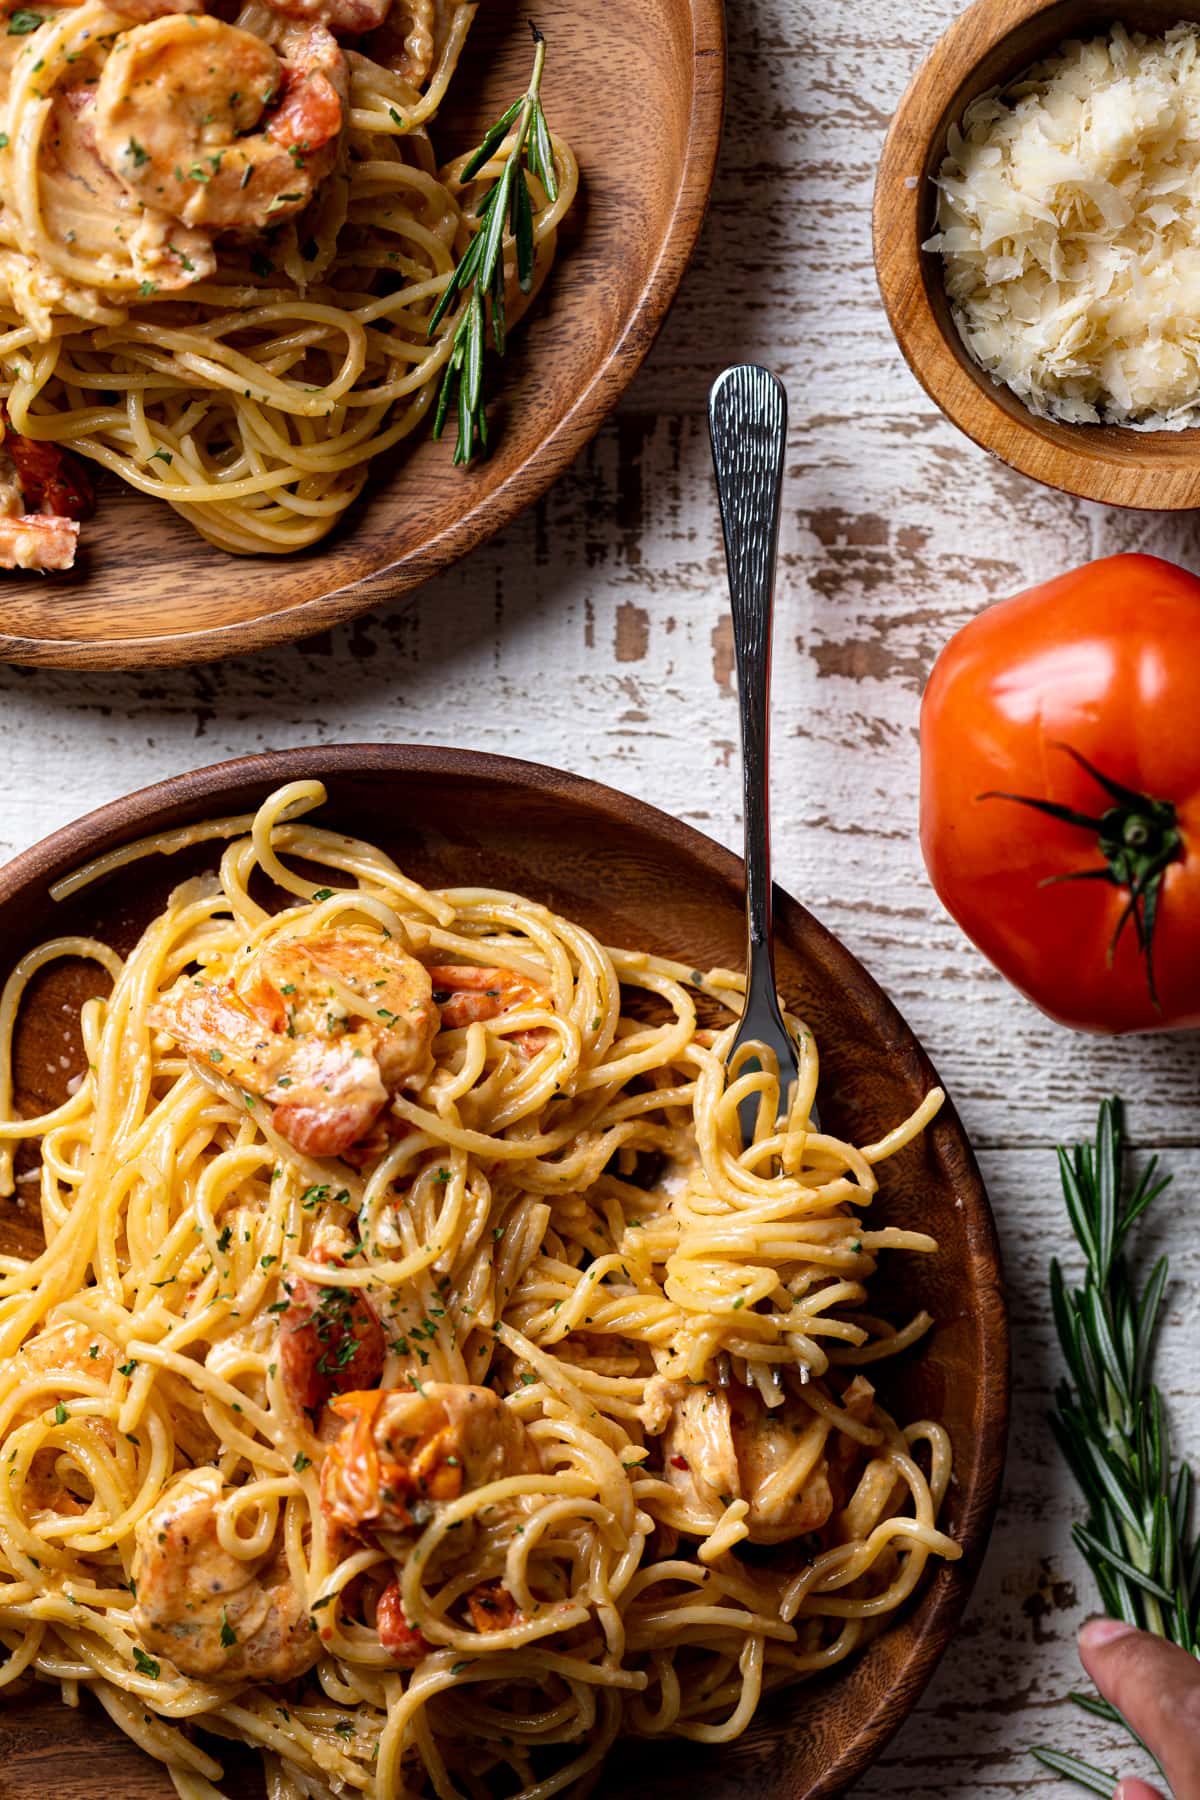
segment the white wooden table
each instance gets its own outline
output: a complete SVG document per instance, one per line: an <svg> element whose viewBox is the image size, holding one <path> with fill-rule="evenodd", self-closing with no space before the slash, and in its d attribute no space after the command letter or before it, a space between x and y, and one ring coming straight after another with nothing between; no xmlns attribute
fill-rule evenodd
<svg viewBox="0 0 1200 1800"><path fill-rule="evenodd" d="M662 337L615 419L544 502L490 546L416 595L354 626L271 655L182 672L96 675L0 668L1 851L6 857L92 805L184 768L271 746L371 739L455 744L543 759L643 796L732 846L740 840L735 711L720 548L703 413L708 382L723 361L762 359L787 381L792 419L777 628L774 795L778 874L876 973L931 1051L976 1143L1004 1239L1014 1324L1016 1407L1004 1508L965 1629L919 1709L856 1794L995 1799L1036 1789L1057 1800L1079 1791L1044 1772L1025 1751L1041 1739L1113 1767L1120 1738L1084 1718L1064 1698L1080 1678L1072 1634L1094 1604L1089 1579L1068 1538L1077 1503L1043 1419L1058 1372L1047 1303L1046 1263L1067 1248L1052 1145L1090 1131L1100 1095L1123 1092L1137 1142L1161 1148L1177 1173L1176 1206L1195 1208L1200 1184L1200 1045L1183 1037L1106 1043L1053 1028L1005 986L941 912L924 876L916 836L918 694L944 638L987 603L1101 554L1137 547L1200 568L1200 524L1111 512L1041 490L989 461L935 413L895 351L873 283L868 222L875 162L890 112L913 68L955 12L954 0L730 0L730 103L723 160L701 249ZM1200 1444L1195 1232L1174 1247L1164 1384L1179 1433Z"/></svg>

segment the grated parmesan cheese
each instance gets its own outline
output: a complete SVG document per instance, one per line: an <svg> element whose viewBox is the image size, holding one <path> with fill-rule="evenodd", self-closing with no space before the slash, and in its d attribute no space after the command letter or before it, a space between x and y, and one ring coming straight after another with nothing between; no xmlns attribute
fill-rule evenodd
<svg viewBox="0 0 1200 1800"><path fill-rule="evenodd" d="M1069 42L1006 89L983 95L968 107L961 131L952 128L939 176L938 232L923 248L941 253L948 296L960 335L973 358L1038 414L1066 421L1178 430L1200 423L1200 26L1180 24L1159 38L1128 33L1118 24L1107 38Z"/></svg>

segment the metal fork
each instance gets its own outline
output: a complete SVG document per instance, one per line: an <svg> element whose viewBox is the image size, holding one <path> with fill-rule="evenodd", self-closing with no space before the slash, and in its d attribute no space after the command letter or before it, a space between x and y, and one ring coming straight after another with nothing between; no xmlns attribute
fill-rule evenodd
<svg viewBox="0 0 1200 1800"><path fill-rule="evenodd" d="M743 770L747 944L745 1005L728 1059L731 1066L743 1045L750 1044L772 1050L779 1064L781 1109L798 1076L797 1052L780 1012L774 968L769 818L769 697L773 601L787 417L785 389L770 371L755 365L737 365L722 372L709 391L709 424L730 588L740 713ZM751 1140L759 1101L753 1096L739 1108L744 1142ZM742 1064L747 1071L763 1066L756 1056Z"/></svg>

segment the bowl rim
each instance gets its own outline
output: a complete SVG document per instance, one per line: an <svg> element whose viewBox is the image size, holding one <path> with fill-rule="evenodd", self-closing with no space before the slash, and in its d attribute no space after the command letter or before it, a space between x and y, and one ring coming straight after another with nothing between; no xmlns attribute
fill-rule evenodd
<svg viewBox="0 0 1200 1800"><path fill-rule="evenodd" d="M975 0L950 23L920 64L900 100L887 131L876 175L872 216L873 252L877 283L892 332L911 372L942 413L981 449L1030 478L1065 493L1115 506L1155 511L1187 510L1200 506L1200 446L1191 458L1154 456L1154 442L1169 439L1177 447L1188 432L1129 433L1127 428L1073 425L1009 411L998 396L1007 391L951 342L926 293L930 253L921 250L923 182L934 134L946 116L946 98L957 94L983 60L1024 24L1062 5L1064 0ZM1116 453L1107 433L1120 430L1137 438L1142 454L1138 463ZM1120 0L1094 0L1097 27L1121 16ZM1055 440L1069 433L1069 443Z"/></svg>
<svg viewBox="0 0 1200 1800"><path fill-rule="evenodd" d="M295 747L242 756L180 773L108 801L32 844L0 868L0 905L32 887L40 898L50 883L95 853L98 840L116 833L126 842L145 833L166 812L194 817L199 803L216 802L229 812L232 794L252 787L267 790L297 779L363 775L456 778L550 795L603 817L614 826L638 829L702 866L725 885L744 887L742 859L690 825L629 794L550 765L446 746L367 742ZM988 1319L973 1406L976 1442L970 1485L956 1489L962 1512L955 1531L963 1553L959 1561L941 1565L904 1621L913 1638L898 1685L877 1699L818 1780L795 1800L835 1800L871 1763L912 1712L958 1626L987 1548L1001 1495L1011 1404L1010 1332L999 1239L982 1176L950 1097L927 1132L956 1147L957 1176L972 1256L987 1272L981 1279ZM938 1075L925 1050L884 990L841 940L785 891L775 887L777 923L797 942L802 934L828 980L851 975L889 1053L932 1086Z"/></svg>
<svg viewBox="0 0 1200 1800"><path fill-rule="evenodd" d="M347 584L291 606L220 626L163 634L107 637L103 641L31 637L0 631L0 660L35 666L114 669L187 665L258 651L328 630L414 589L495 535L546 492L606 421L651 348L667 316L698 241L713 184L721 141L727 78L725 0L686 0L692 35L691 52L677 79L690 81L690 102L681 173L671 212L641 290L629 310L617 340L550 431L505 480L417 548ZM272 558L258 558L267 577Z"/></svg>

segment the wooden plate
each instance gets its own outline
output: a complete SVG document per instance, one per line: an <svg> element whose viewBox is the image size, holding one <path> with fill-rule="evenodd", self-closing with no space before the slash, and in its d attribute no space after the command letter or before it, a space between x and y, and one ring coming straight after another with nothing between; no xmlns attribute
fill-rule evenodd
<svg viewBox="0 0 1200 1800"><path fill-rule="evenodd" d="M1114 426L1067 424L1034 416L1008 388L995 382L967 353L953 321L944 288L940 255L920 249L935 229L935 176L946 152L947 132L979 94L1008 82L1070 38L1107 32L1115 16L1132 29L1159 35L1181 20L1200 20L1200 0L1002 0L976 0L951 25L924 62L897 108L882 151L874 198L874 251L879 286L893 331L912 372L942 411L977 444L1024 474L1062 491L1111 505L1167 511L1200 507L1200 430L1141 432Z"/></svg>
<svg viewBox="0 0 1200 1800"><path fill-rule="evenodd" d="M545 0L534 12L549 41L543 96L552 125L572 142L582 168L581 194L561 233L559 259L528 321L514 335L505 366L494 382L494 453L470 472L452 467L453 430L438 444L420 430L387 466L377 466L364 495L329 539L291 557L238 558L211 547L164 504L106 478L98 514L84 529L77 571L57 577L0 573L0 658L26 663L101 668L181 664L250 651L324 629L414 587L500 529L546 489L599 427L638 367L665 316L699 232L715 166L724 96L723 4L720 0ZM447 155L472 144L528 80L529 38L525 0L484 0L437 128L438 149Z"/></svg>
<svg viewBox="0 0 1200 1800"><path fill-rule="evenodd" d="M418 878L433 885L477 883L519 889L579 920L611 944L649 948L704 965L741 963L744 893L739 860L681 823L612 790L536 765L460 751L396 746L343 746L256 756L181 776L114 803L55 834L0 871L0 974L28 947L51 933L81 929L126 948L182 876L217 860L213 847L127 868L60 907L48 899L49 884L90 857L152 831L251 808L284 781L318 775L330 791L323 821L381 842ZM984 1188L958 1119L948 1105L923 1139L887 1165L872 1216L933 1231L943 1246L938 1257L887 1258L873 1297L902 1317L924 1304L938 1321L935 1333L880 1383L900 1418L940 1417L952 1432L956 1464L945 1523L965 1548L961 1562L938 1567L903 1620L837 1676L774 1696L745 1737L718 1753L677 1742L635 1745L613 1757L600 1792L646 1800L813 1800L838 1793L866 1767L911 1709L954 1631L981 1560L998 1494L1008 1419L1008 1337L997 1242ZM814 1028L822 1056L820 1107L828 1127L860 1142L876 1138L910 1111L937 1078L929 1060L888 999L851 955L798 904L781 895L776 909L780 988ZM164 1772L121 1737L89 1697L73 1712L43 1688L5 1699L0 1715L0 1794L7 1800L165 1799L172 1790ZM44 1107L62 1098L60 1058L81 999L96 976L63 966L31 992L18 1035L18 1078L26 1103ZM0 1249L33 1253L40 1237L12 1202L0 1202ZM230 1795L261 1793L249 1767L223 1747Z"/></svg>

